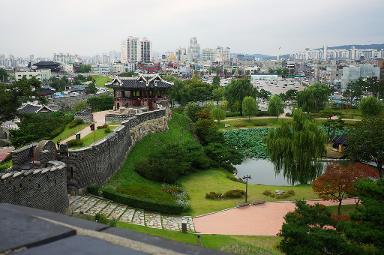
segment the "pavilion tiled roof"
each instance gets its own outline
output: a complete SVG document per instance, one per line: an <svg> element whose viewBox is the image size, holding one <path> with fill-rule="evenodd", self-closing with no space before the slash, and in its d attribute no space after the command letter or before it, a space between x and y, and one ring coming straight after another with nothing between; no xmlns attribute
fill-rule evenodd
<svg viewBox="0 0 384 255"><path fill-rule="evenodd" d="M131 78L133 77L123 79L118 77L114 79L114 80L106 85L107 87L116 88L164 88L168 88L172 87L173 83L168 82L164 80L158 75L141 75L138 77Z"/></svg>

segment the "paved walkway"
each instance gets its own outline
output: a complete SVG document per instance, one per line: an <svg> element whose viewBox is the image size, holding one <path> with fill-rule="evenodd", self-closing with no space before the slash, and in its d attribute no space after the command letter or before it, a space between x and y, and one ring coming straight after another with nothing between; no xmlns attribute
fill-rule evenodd
<svg viewBox="0 0 384 255"><path fill-rule="evenodd" d="M93 113L93 119L96 128L105 124L105 116L108 112L109 114L109 110L106 111L96 112ZM78 132L79 134L80 132L80 138L84 138L84 137L92 132L90 128L90 126L88 126ZM76 134L75 134L60 142L61 143L63 144L71 140L76 139Z"/></svg>
<svg viewBox="0 0 384 255"><path fill-rule="evenodd" d="M267 202L264 204L240 208L235 208L199 217L195 217L193 220L196 232L207 234L240 235L253 235L274 236L279 233L284 222L284 216L289 212L294 211L296 205L292 202ZM308 204L312 204L319 203L328 206L337 204L337 203L326 201L308 201ZM343 204L355 204L355 199L348 199L343 202Z"/></svg>
<svg viewBox="0 0 384 255"><path fill-rule="evenodd" d="M181 223L183 222L187 223L187 229L191 232L195 232L193 221L191 216L167 216L151 212L147 212L141 209L137 209L133 208L96 197L90 196L69 196L70 205L70 209L73 213L94 216L98 213L105 215L109 219L116 219L122 222L145 226L153 228L177 231L181 231Z"/></svg>

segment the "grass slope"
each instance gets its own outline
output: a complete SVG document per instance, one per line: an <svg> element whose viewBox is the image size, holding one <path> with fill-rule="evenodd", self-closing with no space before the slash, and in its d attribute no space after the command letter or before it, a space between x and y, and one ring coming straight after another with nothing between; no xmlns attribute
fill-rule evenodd
<svg viewBox="0 0 384 255"><path fill-rule="evenodd" d="M230 174L224 170L216 169L199 172L185 177L181 179L181 183L188 193L190 197L190 201L192 210L191 213L193 216L205 214L211 212L233 207L245 200L243 199L210 200L205 198L205 194L211 192L219 192L223 193L229 190L236 189L240 189L245 190L245 184L230 180L227 176ZM313 191L311 185L283 186L257 185L252 184L248 184L248 197L250 201L254 200L277 201L279 200L277 199L262 195L262 192L266 190L295 190L295 195L285 200L308 199L318 198L317 196Z"/></svg>
<svg viewBox="0 0 384 255"><path fill-rule="evenodd" d="M169 129L164 132L151 134L144 137L141 141L137 143L129 154L123 166L111 179L104 187L114 189L121 188L125 189L127 194L156 201L174 201L174 198L169 194L161 191L161 183L155 182L144 178L135 172L134 169L135 165L148 157L152 153L156 151L160 146L170 141L182 143L197 143L190 130L191 124L188 118L180 114L175 113L169 123Z"/></svg>
<svg viewBox="0 0 384 255"><path fill-rule="evenodd" d="M68 123L66 126L64 130L59 135L52 139L53 142L56 143L59 141L65 140L66 139L71 136L75 135L77 133L81 130L88 126L89 125L85 123L76 126L72 128L68 127Z"/></svg>
<svg viewBox="0 0 384 255"><path fill-rule="evenodd" d="M224 251L230 253L242 255L249 254L278 255L283 254L278 251L276 247L281 239L279 237L267 236L235 236L213 235L201 235L200 242L196 234L188 233L184 233L173 231L150 228L142 226L119 222L117 226L123 228L147 234L154 236L158 236L163 238L194 245L200 245L206 248Z"/></svg>
<svg viewBox="0 0 384 255"><path fill-rule="evenodd" d="M97 87L105 87L105 83L112 81L112 79L110 77L101 75L93 75L92 77L95 81Z"/></svg>

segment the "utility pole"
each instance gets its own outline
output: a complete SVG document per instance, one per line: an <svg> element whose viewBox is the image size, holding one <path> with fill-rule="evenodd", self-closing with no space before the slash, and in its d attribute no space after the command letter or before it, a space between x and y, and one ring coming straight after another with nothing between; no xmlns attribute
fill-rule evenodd
<svg viewBox="0 0 384 255"><path fill-rule="evenodd" d="M243 176L242 178L245 182L246 186L245 199L245 203L247 203L248 189L248 180L252 178L251 177L250 175L245 175L247 176Z"/></svg>

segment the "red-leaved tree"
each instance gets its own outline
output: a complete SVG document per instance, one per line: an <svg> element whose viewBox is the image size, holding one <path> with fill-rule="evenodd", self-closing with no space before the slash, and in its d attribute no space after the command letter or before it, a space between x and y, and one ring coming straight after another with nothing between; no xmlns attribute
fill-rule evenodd
<svg viewBox="0 0 384 255"><path fill-rule="evenodd" d="M320 176L312 182L313 189L319 196L321 198L325 200L332 200L338 202L338 215L342 214L341 213L341 205L343 200L349 197L353 196L355 191L354 184L359 179L371 177L376 178L378 177L376 171L372 171L372 169L363 164L345 164L347 165L333 163L328 165L326 170L324 174Z"/></svg>

